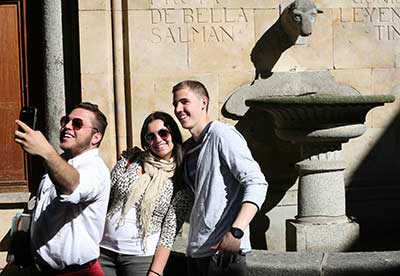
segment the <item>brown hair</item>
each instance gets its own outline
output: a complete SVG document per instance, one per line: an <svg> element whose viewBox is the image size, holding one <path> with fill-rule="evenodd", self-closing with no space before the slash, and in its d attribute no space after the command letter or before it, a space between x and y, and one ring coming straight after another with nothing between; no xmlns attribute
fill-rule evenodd
<svg viewBox="0 0 400 276"><path fill-rule="evenodd" d="M185 88L188 88L199 97L201 98L206 97L207 99L207 104L206 109L208 112L209 100L209 94L206 88L201 82L194 80L185 80L178 83L173 87L172 92L174 94L178 91L179 91Z"/></svg>

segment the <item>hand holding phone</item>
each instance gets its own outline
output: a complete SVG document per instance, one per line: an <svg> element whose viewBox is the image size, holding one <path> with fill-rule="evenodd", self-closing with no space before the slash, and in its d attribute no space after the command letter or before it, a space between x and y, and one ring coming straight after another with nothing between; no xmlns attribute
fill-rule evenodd
<svg viewBox="0 0 400 276"><path fill-rule="evenodd" d="M14 133L14 141L21 146L24 151L29 154L34 155L40 156L44 158L50 154L57 154L57 152L52 146L41 132L36 130L37 116L37 108L33 107L22 107L20 114L19 121L16 122L19 127ZM31 127L32 131L28 129ZM22 121L24 126L19 126L23 124Z"/></svg>
<svg viewBox="0 0 400 276"><path fill-rule="evenodd" d="M28 125L31 129L35 130L36 129L37 115L37 108L35 107L31 107L27 106L29 107L22 107L21 112L20 110L19 120L23 122ZM24 132L22 128L20 127L17 129L22 132Z"/></svg>

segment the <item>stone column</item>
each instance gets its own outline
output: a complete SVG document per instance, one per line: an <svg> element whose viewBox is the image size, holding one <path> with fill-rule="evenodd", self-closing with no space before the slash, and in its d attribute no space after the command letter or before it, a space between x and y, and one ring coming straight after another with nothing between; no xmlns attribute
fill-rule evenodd
<svg viewBox="0 0 400 276"><path fill-rule="evenodd" d="M346 216L344 176L345 162L341 160L341 141L328 141L324 143L321 138L321 142L306 142L301 145L303 160L296 164L299 171L298 206L298 214L294 220L287 220L286 224L287 250L304 251L348 251L358 239L359 231L359 225L351 220Z"/></svg>
<svg viewBox="0 0 400 276"><path fill-rule="evenodd" d="M337 222L347 222L345 207L345 199L344 178L345 163L340 159L341 153L341 144L336 144L326 145L318 143L308 143L302 145L302 157L305 159L296 164L299 171L298 208L298 214L296 218L298 222L322 223Z"/></svg>
<svg viewBox="0 0 400 276"><path fill-rule="evenodd" d="M63 40L62 31L62 5L61 0L43 0L43 13L44 35L44 63L45 73L44 78L45 100L45 109L44 113L46 130L45 131L51 144L57 149L59 144L59 117L65 114L65 95L64 72Z"/></svg>
<svg viewBox="0 0 400 276"><path fill-rule="evenodd" d="M124 17L123 4L121 0L113 0L111 3L112 27L113 51L114 94L115 96L115 122L117 141L117 152L120 153L128 147L127 142L127 129L128 121L127 123L126 93L130 93L129 82L129 74L125 75L125 63L124 56L125 58L124 39ZM125 87L126 83L129 86Z"/></svg>

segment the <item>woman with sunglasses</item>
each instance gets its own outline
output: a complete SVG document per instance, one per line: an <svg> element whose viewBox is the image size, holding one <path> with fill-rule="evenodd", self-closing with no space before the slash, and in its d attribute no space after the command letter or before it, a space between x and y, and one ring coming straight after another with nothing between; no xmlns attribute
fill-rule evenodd
<svg viewBox="0 0 400 276"><path fill-rule="evenodd" d="M130 150L124 151L121 158L114 167L111 173L111 186L110 199L103 239L100 245L101 249L100 261L106 276L122 275L139 276L161 276L165 266L177 232L182 225L186 214L191 205L192 195L191 191L179 187L180 168L182 161L182 137L176 122L169 114L162 112L154 112L145 119L141 131L141 144L144 152L136 147Z"/></svg>

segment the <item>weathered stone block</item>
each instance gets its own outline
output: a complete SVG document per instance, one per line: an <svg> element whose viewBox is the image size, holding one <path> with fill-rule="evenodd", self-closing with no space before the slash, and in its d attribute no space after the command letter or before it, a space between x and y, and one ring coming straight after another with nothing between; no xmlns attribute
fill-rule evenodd
<svg viewBox="0 0 400 276"><path fill-rule="evenodd" d="M286 223L286 232L287 250L290 251L309 252L332 251L349 251L357 241L359 236L359 225L354 222L343 223L323 224L297 223L293 220L288 220Z"/></svg>

